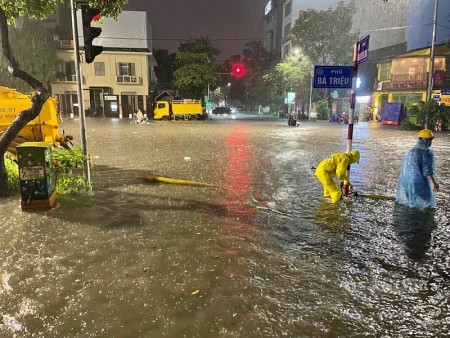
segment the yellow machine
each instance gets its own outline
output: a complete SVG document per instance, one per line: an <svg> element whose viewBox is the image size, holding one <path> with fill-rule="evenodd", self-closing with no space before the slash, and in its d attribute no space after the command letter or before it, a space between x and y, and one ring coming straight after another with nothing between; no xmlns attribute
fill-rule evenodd
<svg viewBox="0 0 450 338"><path fill-rule="evenodd" d="M162 120L179 119L202 119L206 117L200 100L184 99L185 100L162 101L156 101L156 107L154 111L154 119Z"/></svg>
<svg viewBox="0 0 450 338"><path fill-rule="evenodd" d="M73 138L68 135L61 135L59 132L59 122L56 101L54 98L49 98L44 105L39 115L25 126L19 133L11 144L8 150L15 159L16 151L15 147L25 142L50 142L56 147L61 146L68 148L68 142ZM0 86L0 137L22 111L30 108L32 104L30 96L22 94L13 89Z"/></svg>

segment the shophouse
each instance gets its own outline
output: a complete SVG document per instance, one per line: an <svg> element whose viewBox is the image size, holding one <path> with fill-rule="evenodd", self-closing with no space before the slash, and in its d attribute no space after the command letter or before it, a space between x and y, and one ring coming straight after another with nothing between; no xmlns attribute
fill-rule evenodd
<svg viewBox="0 0 450 338"><path fill-rule="evenodd" d="M383 113L386 102L397 102L402 103L406 109L417 104L421 101L426 101L428 92L431 59L430 56L430 48L423 48L380 61L378 65L378 77L374 85L373 106L375 115L379 115ZM450 50L445 43L435 46L433 75L432 82L432 98L441 104L450 105Z"/></svg>
<svg viewBox="0 0 450 338"><path fill-rule="evenodd" d="M152 54L151 26L146 13L139 11L122 11L117 21L106 17L97 25L103 29L101 35L93 41L93 45L103 46L104 50L92 63L86 63L84 59L83 47L84 43L80 15L78 15L78 26L81 54L81 65L83 96L86 116L96 116L126 118L131 118L138 109L147 114L148 103L152 89L156 83L154 72L155 60ZM52 94L56 96L58 100L59 110L71 116L78 115L77 85L75 71L74 45L72 40L60 39L58 54L62 62L58 65L57 81L52 84Z"/></svg>

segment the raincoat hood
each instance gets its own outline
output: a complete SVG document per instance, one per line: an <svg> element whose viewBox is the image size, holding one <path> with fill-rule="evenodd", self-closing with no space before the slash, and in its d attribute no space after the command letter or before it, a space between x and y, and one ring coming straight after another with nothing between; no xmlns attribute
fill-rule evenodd
<svg viewBox="0 0 450 338"><path fill-rule="evenodd" d="M350 153L350 162L353 163L358 163L359 165L360 157L360 152L357 150L352 150Z"/></svg>

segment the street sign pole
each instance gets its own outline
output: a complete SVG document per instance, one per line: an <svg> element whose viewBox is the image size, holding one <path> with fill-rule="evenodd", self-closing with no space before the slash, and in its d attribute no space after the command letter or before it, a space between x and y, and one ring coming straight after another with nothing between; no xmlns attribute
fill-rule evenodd
<svg viewBox="0 0 450 338"><path fill-rule="evenodd" d="M353 132L354 122L354 114L356 98L356 88L358 65L358 43L354 43L354 49L353 62L352 85L350 95L350 104L349 117L347 139L347 153L349 153L352 149ZM343 187L343 195L346 196L348 195L350 191L348 182ZM350 164L347 170L348 177L350 177Z"/></svg>

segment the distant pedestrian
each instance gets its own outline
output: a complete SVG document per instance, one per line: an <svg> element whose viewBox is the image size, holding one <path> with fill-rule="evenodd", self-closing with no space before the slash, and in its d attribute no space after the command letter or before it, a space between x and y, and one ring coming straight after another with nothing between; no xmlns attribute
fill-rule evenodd
<svg viewBox="0 0 450 338"><path fill-rule="evenodd" d="M403 161L396 193L396 203L407 206L411 208L435 208L435 197L433 192L439 192L439 185L435 178L435 161L433 151L430 149L434 136L431 130L424 129L418 132L418 140L415 146L407 154Z"/></svg>
<svg viewBox="0 0 450 338"><path fill-rule="evenodd" d="M341 190L334 180L335 176L342 185L346 183L351 186L347 172L348 166L353 163L359 163L360 157L360 152L357 150L353 150L349 153L337 153L333 154L328 158L320 162L315 172L317 178L323 186L324 190L324 197L331 198L332 202L335 203L341 199Z"/></svg>

